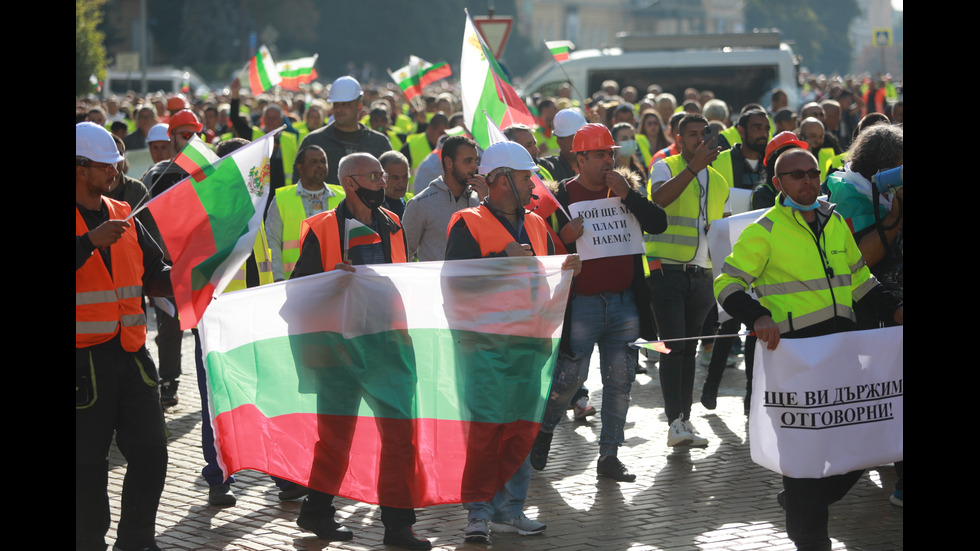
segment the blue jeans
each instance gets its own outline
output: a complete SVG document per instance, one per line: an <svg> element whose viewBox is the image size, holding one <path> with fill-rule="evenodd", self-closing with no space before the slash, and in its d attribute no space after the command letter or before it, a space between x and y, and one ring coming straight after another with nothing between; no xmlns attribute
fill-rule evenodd
<svg viewBox="0 0 980 551"><path fill-rule="evenodd" d="M531 472L529 456L511 478L507 481L502 489L496 493L490 501L464 503L463 507L468 511L468 520L483 519L488 521L499 522L508 521L522 514L529 487Z"/></svg>
<svg viewBox="0 0 980 551"><path fill-rule="evenodd" d="M711 270L682 271L679 266L665 266L662 270L655 270L647 280L651 293L651 301L660 339L682 338L699 335L706 317L715 303L712 287L713 281ZM695 372L695 361L697 349L697 340L667 342L671 354L661 354L659 370L667 420L669 424L683 414L685 419L690 419Z"/></svg>
<svg viewBox="0 0 980 551"><path fill-rule="evenodd" d="M600 370L603 388L601 414L602 426L599 439L600 455L617 455L618 448L624 440L624 424L630 400L630 392L637 365L638 352L627 345L640 336L640 322L633 292L629 289L618 293L602 293L595 295L573 295L570 304L568 345L558 358L550 395L541 428L542 432L552 432L564 416L570 399L586 380L594 347L598 343L600 355Z"/></svg>

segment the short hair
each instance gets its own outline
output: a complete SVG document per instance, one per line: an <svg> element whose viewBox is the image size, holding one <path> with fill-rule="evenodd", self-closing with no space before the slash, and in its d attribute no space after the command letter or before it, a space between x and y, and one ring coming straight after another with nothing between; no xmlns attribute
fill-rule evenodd
<svg viewBox="0 0 980 551"><path fill-rule="evenodd" d="M670 131L676 133L674 134L679 134L679 126L680 122L688 113L681 111L671 115L669 122Z"/></svg>
<svg viewBox="0 0 980 551"><path fill-rule="evenodd" d="M774 123L780 123L789 121L798 115L790 109L786 108L782 108L775 114L774 119Z"/></svg>
<svg viewBox="0 0 980 551"><path fill-rule="evenodd" d="M458 135L447 138L442 147L442 158L444 161L447 157L456 160L457 152L460 147L467 146L477 149L477 143L472 139L463 135Z"/></svg>
<svg viewBox="0 0 980 551"><path fill-rule="evenodd" d="M698 122L706 124L707 126L708 122L701 114L685 114L679 123L678 128L678 135L683 134L685 127L689 124Z"/></svg>
<svg viewBox="0 0 980 551"><path fill-rule="evenodd" d="M268 111L277 111L281 115L283 114L283 110L281 106L277 103L273 102L269 102L263 109L263 114Z"/></svg>
<svg viewBox="0 0 980 551"><path fill-rule="evenodd" d="M537 105L538 109L541 110L549 107L553 107L557 109L556 102L549 98L544 98L539 101Z"/></svg>
<svg viewBox="0 0 980 551"><path fill-rule="evenodd" d="M300 148L297 153L295 158L293 174L294 180L298 180L298 172L295 168L304 162L305 162L305 156L311 151L316 150L326 155L325 151L320 146L310 144L312 145L306 145Z"/></svg>
<svg viewBox="0 0 980 551"><path fill-rule="evenodd" d="M881 113L874 112L867 115L859 121L852 133L852 138L854 139L868 128L881 124L891 124L890 118Z"/></svg>
<svg viewBox="0 0 980 551"><path fill-rule="evenodd" d="M748 125L751 118L757 116L762 116L768 119L765 111L761 109L752 109L742 113L739 118L737 124L738 127L747 128Z"/></svg>
<svg viewBox="0 0 980 551"><path fill-rule="evenodd" d="M219 157L223 157L228 154L250 143L249 140L241 138L233 138L219 143L215 148L215 152Z"/></svg>
<svg viewBox="0 0 980 551"><path fill-rule="evenodd" d="M448 127L449 121L448 117L445 113L440 111L434 114L428 123L429 127L435 127L444 126Z"/></svg>
<svg viewBox="0 0 980 551"><path fill-rule="evenodd" d="M384 168L391 164L402 164L406 166L410 166L407 157L399 151L395 150L390 150L379 156L379 161Z"/></svg>
<svg viewBox="0 0 980 551"><path fill-rule="evenodd" d="M677 103L676 97L669 93L664 93L659 94L661 95L656 96L656 101L658 105L662 101L669 101L672 106L676 107Z"/></svg>
<svg viewBox="0 0 980 551"><path fill-rule="evenodd" d="M705 103L702 109L702 114L708 119L728 120L729 116L729 111L727 106L724 101L717 99L711 99Z"/></svg>
<svg viewBox="0 0 980 551"><path fill-rule="evenodd" d="M809 124L819 124L822 129L826 130L823 122L819 119L815 117L808 117L801 122L800 123L799 127L801 134L805 126Z"/></svg>
<svg viewBox="0 0 980 551"><path fill-rule="evenodd" d="M338 177L341 182L347 177L352 175L358 163L367 160L377 160L374 156L369 153L361 152L356 152L344 156L339 163L338 170Z"/></svg>
<svg viewBox="0 0 980 551"><path fill-rule="evenodd" d="M517 123L509 126L503 130L503 133L506 138L512 141L515 141L515 137L518 132L523 131L531 132L533 135L533 129L527 125Z"/></svg>
<svg viewBox="0 0 980 551"><path fill-rule="evenodd" d="M116 121L111 123L110 128L110 132L114 132L118 130L126 130L128 134L128 126L125 122L121 121Z"/></svg>
<svg viewBox="0 0 980 551"><path fill-rule="evenodd" d="M893 168L903 162L903 128L888 124L876 124L860 133L853 143L849 153L851 169L870 180L876 172L882 169Z"/></svg>

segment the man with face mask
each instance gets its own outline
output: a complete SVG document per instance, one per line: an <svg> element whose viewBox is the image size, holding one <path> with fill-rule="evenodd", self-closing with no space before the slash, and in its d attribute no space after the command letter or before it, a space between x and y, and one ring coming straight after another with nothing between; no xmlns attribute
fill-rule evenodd
<svg viewBox="0 0 980 551"><path fill-rule="evenodd" d="M779 193L775 205L742 232L713 286L716 299L730 315L753 329L760 340L771 350L776 350L780 339L813 337L858 329L855 307L859 305L871 307L897 324L903 324L903 308L900 302L883 288L870 272L844 218L834 210L835 205L817 199L820 183L816 157L806 149L792 149L779 157L775 164L773 183ZM786 511L787 534L800 550L830 550L831 544L828 534L828 505L842 498L864 472L858 471L816 479L783 478L784 491L777 498ZM751 284L760 297L757 301L746 292Z"/></svg>
<svg viewBox="0 0 980 551"><path fill-rule="evenodd" d="M347 197L334 209L318 214L304 221L301 240L302 248L291 279L339 269L354 272L352 265L360 265L407 262L405 232L401 229L399 217L383 207L387 176L377 158L367 153L356 153L346 156L339 162L338 175ZM312 489L302 506L297 523L302 528L312 532L322 539L340 541L353 539L353 533L334 519L333 495ZM431 549L431 542L415 533L412 527L416 519L414 509L381 506L381 516L385 529L384 543L408 549ZM373 242L345 247L344 234L348 220L358 222L374 231L378 239ZM383 449L379 487L408 482L399 473L399 467L387 462ZM328 443L317 444L314 454L314 464L329 461L328 457L347 456L335 449L326 450ZM392 438L402 445L404 439L411 443L411 434L403 434ZM320 479L321 484L339 486L339 481L332 479ZM396 449L387 451L398 458L409 451ZM351 378L344 368L330 376ZM330 476L326 469L316 469L321 476ZM397 482L385 481L385 477L395 477ZM389 367L379 365L371 368L382 369ZM397 446L389 441L383 445ZM339 468L346 470L346 463Z"/></svg>

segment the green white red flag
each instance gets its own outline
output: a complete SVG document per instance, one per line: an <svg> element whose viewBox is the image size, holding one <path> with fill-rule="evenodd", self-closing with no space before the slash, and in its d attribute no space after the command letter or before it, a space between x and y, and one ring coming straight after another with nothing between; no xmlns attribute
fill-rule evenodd
<svg viewBox="0 0 980 551"><path fill-rule="evenodd" d="M200 326L207 375L210 412L219 464L226 475L252 468L317 490L365 502L403 508L489 500L525 461L538 431L550 389L572 272L560 269L564 256L546 256L358 266L356 273L339 270L223 295L208 309Z"/></svg>
<svg viewBox="0 0 980 551"><path fill-rule="evenodd" d="M500 128L506 128L512 124L519 123L533 126L535 122L526 105L517 94L491 52L481 37L467 11L460 65L461 94L465 124L470 129L475 141L484 149L491 145L485 118L480 114L485 110L492 121Z"/></svg>
<svg viewBox="0 0 980 551"><path fill-rule="evenodd" d="M280 87L285 90L298 91L302 91L301 84L307 84L313 82L318 76L314 66L319 54L315 54L314 56L301 58L276 63L278 73L281 78Z"/></svg>
<svg viewBox="0 0 980 551"><path fill-rule="evenodd" d="M376 244L381 242L380 235L374 231L369 227L354 219L345 218L345 250L355 246Z"/></svg>
<svg viewBox="0 0 980 551"><path fill-rule="evenodd" d="M171 277L182 330L196 326L214 297L222 292L251 253L269 194L270 169L269 161L278 131L274 131L220 159L203 172L207 176L199 181L188 177L148 202L145 207L152 213L173 263Z"/></svg>
<svg viewBox="0 0 980 551"><path fill-rule="evenodd" d="M575 48L573 42L567 41L545 41L546 46L557 62L567 61L570 55L570 51Z"/></svg>
<svg viewBox="0 0 980 551"><path fill-rule="evenodd" d="M258 51L250 60L247 67L248 71L248 80L250 88L253 94L259 94L275 86L281 82L281 78L274 62L266 46L262 45Z"/></svg>
<svg viewBox="0 0 980 551"><path fill-rule="evenodd" d="M213 164L220 159L202 139L196 133L185 147L178 155L174 161L177 165L187 172L195 182L200 182L214 171Z"/></svg>
<svg viewBox="0 0 980 551"><path fill-rule="evenodd" d="M424 88L435 81L452 76L451 67L445 62L433 64L411 54L409 64L391 73L391 77L402 90L408 101L422 94Z"/></svg>

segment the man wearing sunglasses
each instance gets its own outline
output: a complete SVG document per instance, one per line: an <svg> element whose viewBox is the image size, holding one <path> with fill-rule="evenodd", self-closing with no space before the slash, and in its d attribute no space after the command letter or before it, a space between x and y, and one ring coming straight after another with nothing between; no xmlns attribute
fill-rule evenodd
<svg viewBox="0 0 980 551"><path fill-rule="evenodd" d="M834 209L835 205L819 200L820 176L816 158L806 149L794 149L782 154L775 164L773 183L779 192L775 206L743 231L714 283L715 297L729 314L755 331L757 338L774 351L781 338L806 338L858 329L854 308L857 303L871 307L897 324L903 324L903 308L900 302L883 288L870 272L846 222ZM828 505L842 498L864 472L858 471L817 479L800 479L784 476L779 501L785 509L788 535L801 550L830 549L831 543L828 534ZM751 284L760 297L757 301L746 292Z"/></svg>
<svg viewBox="0 0 980 551"><path fill-rule="evenodd" d="M354 272L354 265L407 262L405 235L397 215L383 207L387 177L379 160L369 153L354 153L341 158L337 172L346 195L336 208L304 220L301 232L301 251L290 279L312 275L337 269ZM321 375L316 378L318 406L323 411L335 410L338 404L364 399L379 417L396 418L414 399L414 370L397 361L365 366L352 359L351 365L346 364L330 369L316 369ZM336 475L347 471L354 434L346 431L343 424L328 421L319 424L319 442L315 445L311 485L320 489L311 489L301 508L297 524L324 540L341 541L353 539L353 533L335 520L334 495L345 481ZM378 485L379 494L384 501L386 491L401 495L405 487L413 483L413 464L404 458L415 456L413 430L386 431L379 425L382 435ZM384 543L408 549L431 550L431 543L412 529L416 519L414 509L381 505L381 520L385 527ZM322 353L314 346L296 352L308 367L319 367ZM369 229L372 234L361 228L360 237L344 238L348 227L358 223ZM393 390L378 393L378 384ZM325 488L335 488L329 494ZM356 389L353 393L343 389Z"/></svg>

